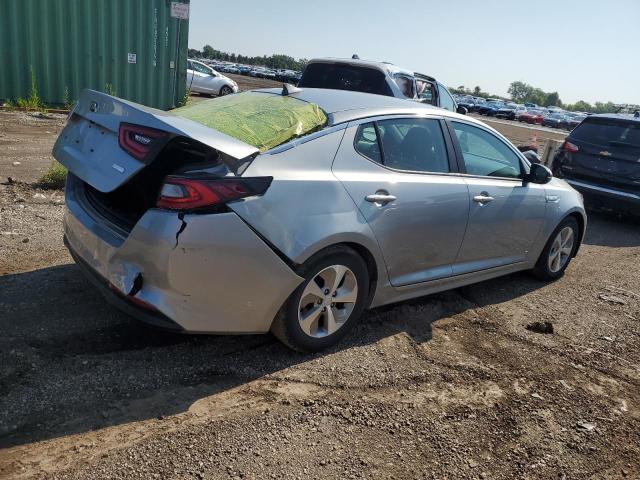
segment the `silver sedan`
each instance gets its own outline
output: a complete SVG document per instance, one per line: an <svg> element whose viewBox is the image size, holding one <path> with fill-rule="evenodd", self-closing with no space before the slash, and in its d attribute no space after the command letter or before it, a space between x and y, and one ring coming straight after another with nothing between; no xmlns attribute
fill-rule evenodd
<svg viewBox="0 0 640 480"><path fill-rule="evenodd" d="M543 280L559 279L580 247L587 223L581 195L542 165L532 164L504 137L480 121L437 108L383 96L346 91L285 88L249 92L198 103L167 113L86 89L54 147L54 156L69 169L66 191L65 242L79 266L115 305L137 318L163 328L196 333L273 333L290 348L314 352L334 344L350 330L365 310L527 269Z"/></svg>

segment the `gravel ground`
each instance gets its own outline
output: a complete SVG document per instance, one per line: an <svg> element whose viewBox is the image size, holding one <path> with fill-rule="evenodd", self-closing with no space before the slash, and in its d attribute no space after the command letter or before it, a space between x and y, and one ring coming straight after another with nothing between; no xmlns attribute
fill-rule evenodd
<svg viewBox="0 0 640 480"><path fill-rule="evenodd" d="M0 401L0 478L7 478L195 478L386 478L587 479L640 478L640 289L636 267L640 264L640 224L610 215L591 213L588 233L580 253L561 280L546 285L522 273L368 312L344 343L318 355L292 353L268 335L227 337L174 335L148 329L109 306L85 280L62 246L61 222L63 211L61 192L40 190L28 184L0 184ZM55 133L48 138L30 138L24 148L45 161ZM539 334L525 328L533 322L552 322L553 334Z"/></svg>

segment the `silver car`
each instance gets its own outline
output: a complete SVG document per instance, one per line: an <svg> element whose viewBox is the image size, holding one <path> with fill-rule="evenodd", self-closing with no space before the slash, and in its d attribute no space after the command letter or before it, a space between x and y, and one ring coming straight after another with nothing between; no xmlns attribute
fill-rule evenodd
<svg viewBox="0 0 640 480"><path fill-rule="evenodd" d="M531 270L542 280L561 278L585 234L586 218L581 195L542 165L529 163L509 141L487 125L468 117L434 107L378 95L346 91L286 87L242 93L201 102L170 112L159 111L86 89L54 146L54 156L70 170L66 187L65 242L77 263L114 304L137 318L163 328L196 333L273 333L288 346L301 351L316 351L337 343L367 309L453 288L523 270Z"/></svg>

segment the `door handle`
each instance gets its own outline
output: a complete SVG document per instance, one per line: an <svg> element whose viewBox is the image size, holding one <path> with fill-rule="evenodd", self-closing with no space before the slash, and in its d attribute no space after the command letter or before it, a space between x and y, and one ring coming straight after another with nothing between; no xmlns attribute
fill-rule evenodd
<svg viewBox="0 0 640 480"><path fill-rule="evenodd" d="M473 197L473 201L482 205L483 205L490 202L494 200L494 197L490 196L487 192L481 192L480 194Z"/></svg>
<svg viewBox="0 0 640 480"><path fill-rule="evenodd" d="M368 195L365 198L366 201L380 205L384 205L385 204L396 200L395 196L382 191L379 191L374 194Z"/></svg>

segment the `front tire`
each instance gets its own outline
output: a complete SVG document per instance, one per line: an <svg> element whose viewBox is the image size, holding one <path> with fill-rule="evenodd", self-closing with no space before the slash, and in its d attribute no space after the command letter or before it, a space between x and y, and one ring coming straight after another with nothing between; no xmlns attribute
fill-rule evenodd
<svg viewBox="0 0 640 480"><path fill-rule="evenodd" d="M364 310L369 293L369 276L367 267L361 256L351 248L336 246L324 250L313 256L303 265L298 273L306 279L297 287L283 306L272 325L271 331L282 343L295 350L302 352L315 352L333 345L343 338L358 320Z"/></svg>
<svg viewBox="0 0 640 480"><path fill-rule="evenodd" d="M579 231L579 227L577 221L572 217L568 217L561 222L552 233L536 264L532 272L537 278L546 281L552 281L562 277L578 247Z"/></svg>
<svg viewBox="0 0 640 480"><path fill-rule="evenodd" d="M233 91L232 88L227 85L225 85L220 89L219 96L225 96L230 94L234 92Z"/></svg>

